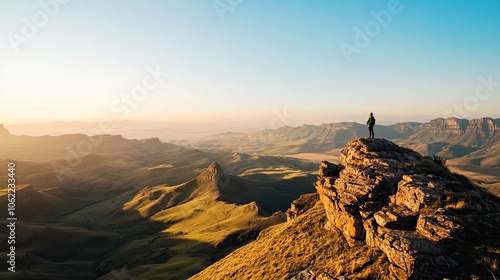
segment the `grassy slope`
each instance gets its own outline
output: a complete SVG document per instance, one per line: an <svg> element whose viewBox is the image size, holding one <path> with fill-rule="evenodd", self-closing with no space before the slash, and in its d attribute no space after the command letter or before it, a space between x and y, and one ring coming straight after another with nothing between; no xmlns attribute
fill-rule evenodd
<svg viewBox="0 0 500 280"><path fill-rule="evenodd" d="M166 225L162 235L177 237L178 243L170 248L172 252L172 259L162 264L149 265L147 272L138 274L139 279L181 279L190 276L204 268L215 260L219 259L238 246L240 242L252 237L261 229L280 222L279 216L264 217L259 205L254 201L264 197L279 206L280 210L284 210L295 197L292 193L303 193L308 186L301 183L304 179L311 181L311 177L297 177L290 179L286 185L291 194L283 195L280 191L280 178L269 178L263 186L256 181L232 176L228 185L216 187L213 182L193 188L189 186L193 181L169 189L164 186L159 186L148 189L148 195L159 191L163 194L154 195L154 201L148 198L144 200L144 196L138 195L126 205L127 208L132 207L142 214L153 214L149 219ZM187 194L172 194L172 189L178 189L195 190L195 195L189 200ZM160 201L166 197L175 198L181 196L185 199L177 205L169 205L169 201ZM150 210L159 204L164 209L156 212ZM138 267L131 273L138 273L142 267ZM182 270L182 275L174 274ZM178 270L178 265L185 268Z"/></svg>
<svg viewBox="0 0 500 280"><path fill-rule="evenodd" d="M285 279L293 276L302 270L308 268L316 272L326 272L333 276L339 276L347 274L354 274L353 279L363 279L370 275L374 277L386 275L388 267L388 261L380 253L358 244L351 249L340 234L327 231L323 228L326 221L324 206L318 201L313 207L290 222L285 223L270 227L262 232L257 240L233 252L223 259L189 279ZM354 271L358 260L364 260L371 265L358 271Z"/></svg>
<svg viewBox="0 0 500 280"><path fill-rule="evenodd" d="M94 265L99 273L105 273L113 269L119 270L123 267L146 274L143 279L151 279L151 272L158 270L172 275L172 279L187 278L235 249L227 240L231 233L239 233L243 241L252 237L251 229L259 230L273 222L277 217L268 217L275 208L269 207L260 208L248 201L253 195L240 196L238 202L227 199L231 192L238 192L235 187L244 187L256 196L262 191L275 194L268 202L283 211L301 193L303 185L312 192L310 171L317 168L315 164L304 161L277 157L255 156L233 153L209 153L159 142L155 139L143 140L128 140L118 136L104 136L101 143L93 148L91 154L82 157L77 165L64 175L64 181L59 181L55 175L52 163L65 161L68 147L75 149L78 143L90 139L83 135L69 135L57 137L0 137L0 164L5 166L12 161L17 163L16 178L20 184L32 184L34 190L27 199L18 199L18 216L25 222L30 222L32 226L20 227L25 238L30 240L27 244L47 244L36 248L29 245L22 248L34 256L29 268L23 267L26 272L16 274L17 279L76 279L94 279L96 271L90 267ZM204 204L200 196L167 212L152 206L147 206L151 214L159 213L153 218L145 217L136 209L124 210L124 205L132 200L139 190L148 185L153 186L164 183L175 185L194 177L205 169L212 161L218 161L233 175L257 168L271 172L276 168L282 173L262 177L263 183L250 175L240 178L232 176L234 187L224 190L224 201L211 197L203 212L199 207ZM67 241L68 248L76 249L68 238L79 238L78 245L96 253L90 259L67 256L63 261L53 262L50 254L51 244L59 244L58 240ZM98 237L88 236L84 232L94 232L97 236L110 234L120 242L111 242L101 247ZM39 234L39 229L47 225L59 229L52 237ZM292 193L279 201L274 200L287 188ZM6 181L5 173L0 176L0 181ZM277 184L279 191L272 190L273 184ZM229 247L213 248L222 243ZM21 260L19 265L30 263ZM303 184L306 179L310 184ZM257 188L251 189L255 183Z"/></svg>
<svg viewBox="0 0 500 280"><path fill-rule="evenodd" d="M4 272L7 270L0 271L0 278L5 279L68 279L69 276L73 279L93 279L94 275L93 267L95 260L121 242L121 238L117 235L111 232L101 231L92 231L75 227L36 225L24 223L20 220L16 225L16 254L17 258L16 263L16 273ZM0 259L4 264L6 260L6 252L2 251ZM5 228L5 224L1 223L2 227Z"/></svg>
<svg viewBox="0 0 500 280"><path fill-rule="evenodd" d="M282 222L283 217L278 215L269 215L278 210L284 210L302 193L315 191L310 183L314 180L314 175L282 167L275 170L271 168L258 178L253 177L256 169L251 169L240 177L231 175L227 184L219 186L201 175L185 183L174 186L161 185L146 188L136 193L130 192L108 201L80 211L64 219L65 223L91 226L88 221L84 221L85 217L103 216L98 212L110 210L110 216L102 218L101 224L106 224L106 228L126 235L127 242L103 257L98 266L98 271L105 272L113 270L118 271L125 267L129 275L133 275L137 279L185 279L200 271L256 236L259 231L271 225ZM113 272L101 277L101 279L113 279ZM261 209L260 205L268 206ZM118 207L123 210L117 212Z"/></svg>

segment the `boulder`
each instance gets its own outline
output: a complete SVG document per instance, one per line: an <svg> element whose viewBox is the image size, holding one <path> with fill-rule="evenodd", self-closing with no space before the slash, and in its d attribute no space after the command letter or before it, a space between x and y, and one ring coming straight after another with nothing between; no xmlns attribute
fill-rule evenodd
<svg viewBox="0 0 500 280"><path fill-rule="evenodd" d="M454 239L459 236L462 228L460 219L458 217L449 215L425 215L423 214L419 217L416 228L416 232L421 235L430 240L438 242L444 240L450 239Z"/></svg>
<svg viewBox="0 0 500 280"><path fill-rule="evenodd" d="M419 237L415 233L406 231L395 231L389 231L384 234L379 236L379 247L387 256L392 265L390 266L391 276L395 279L434 279L441 278L454 269L458 264L445 255L441 247L437 244L425 238Z"/></svg>
<svg viewBox="0 0 500 280"><path fill-rule="evenodd" d="M289 279L291 280L315 280L316 278L315 274L311 271L311 270L307 269L300 272L296 275L293 277Z"/></svg>
<svg viewBox="0 0 500 280"><path fill-rule="evenodd" d="M419 214L403 206L395 205L389 205L391 206L386 206L379 211L374 214L375 220L379 226L391 229L408 230L414 230L416 227Z"/></svg>
<svg viewBox="0 0 500 280"><path fill-rule="evenodd" d="M428 179L421 175L406 175L402 177L402 180L398 184L398 189L396 193L395 199L395 203L399 205L405 206L412 211L417 212L424 207L428 207L432 205L437 202L441 198L437 190L436 191L437 186L441 186L444 185L444 182L436 180L433 181Z"/></svg>

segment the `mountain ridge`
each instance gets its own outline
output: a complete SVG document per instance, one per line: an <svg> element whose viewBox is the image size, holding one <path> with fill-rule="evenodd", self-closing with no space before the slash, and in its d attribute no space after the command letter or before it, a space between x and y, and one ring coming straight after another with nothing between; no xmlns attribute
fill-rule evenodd
<svg viewBox="0 0 500 280"><path fill-rule="evenodd" d="M169 141L173 143L187 145L209 150L225 150L245 152L253 151L257 153L261 151L276 154L288 154L304 152L326 152L343 146L352 139L367 135L366 125L353 122L343 122L339 123L324 123L320 125L303 125L294 127L286 126L275 129L266 129L251 133L223 133L210 135L202 139ZM459 134L468 135L475 134L484 137L492 137L496 138L500 136L500 120L487 117L469 120L451 117L446 119L442 118L434 119L426 123L410 122L404 122L391 125L376 125L375 129L376 137L392 140L409 138L414 134ZM287 147L281 148L272 145L272 142L284 142L291 143ZM271 149L257 147L257 145L269 146ZM230 141L238 141L238 144L231 144Z"/></svg>
<svg viewBox="0 0 500 280"><path fill-rule="evenodd" d="M129 251L132 243L138 243L145 247L154 246L155 251L165 251L166 258L155 259L144 256L142 262L129 267L130 274L148 279L143 270L147 264L160 271L170 265L170 258L182 258L185 265L191 266L181 274L163 275L169 279L181 279L200 271L208 260L201 260L201 255L213 261L225 255L228 251L256 238L261 230L270 226L284 222L286 206L280 211L274 208L270 210L265 206L268 200L279 206L281 199L287 205L300 195L294 194L313 191L312 185L303 183L297 188L292 187L293 181L286 182L287 187L280 187L277 182L259 186L259 182L235 175L230 175L215 161L197 176L176 186L160 185L146 187L136 192L134 196L123 203L123 211L115 213L110 217L111 221L120 221L116 226L130 225L134 227L133 231L145 231L141 225L154 221L159 231L131 241L117 248L104 257L97 266L99 271L107 272L113 269L118 269L115 264L123 264L119 257ZM81 213L77 213L63 222L71 224L81 219ZM112 274L108 273L98 279L113 279ZM150 240L170 240L163 242L154 242ZM163 243L177 245L168 247ZM300 181L311 180L311 176Z"/></svg>
<svg viewBox="0 0 500 280"><path fill-rule="evenodd" d="M423 154L445 158L454 170L466 173L476 182L500 195L500 149L496 148L500 142L500 120L487 117L469 120L451 117L446 119L438 118L426 123L404 122L388 126L380 125L375 125L375 137L390 140ZM352 139L365 137L369 134L365 125L353 122L343 122L317 125L305 125L294 127L286 126L275 129L268 129L246 134L217 134L201 139L186 140L179 142L171 141L171 143L184 145L206 151L240 152L249 154L276 155L305 159L318 163L325 160L335 161L338 157L341 149Z"/></svg>

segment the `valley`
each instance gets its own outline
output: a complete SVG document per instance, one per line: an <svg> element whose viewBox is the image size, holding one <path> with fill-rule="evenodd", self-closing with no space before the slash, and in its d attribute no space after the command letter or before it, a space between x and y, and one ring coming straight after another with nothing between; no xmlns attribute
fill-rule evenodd
<svg viewBox="0 0 500 280"><path fill-rule="evenodd" d="M478 184L486 188L493 193L500 194L500 119L485 118L472 120L453 118L446 119L434 119L427 123L407 122L387 126L381 125L375 125L375 137L387 139L426 155L444 157L451 169L460 173L466 173ZM211 151L222 151L243 152L251 154L277 155L308 160L318 163L325 159L331 162L337 162L341 151L347 142L353 139L366 137L368 132L366 126L358 123L333 123L316 126L312 125L304 125L296 127L283 127L273 130L262 130L252 133L224 133L202 138L186 140L173 140L168 142Z"/></svg>
<svg viewBox="0 0 500 280"><path fill-rule="evenodd" d="M287 211L291 203L303 195L317 192L313 185L318 175L318 164L325 160L338 164L341 151L350 140L366 136L366 126L355 123L337 123L318 126L283 127L275 130L264 130L251 133L223 133L201 138L165 141L157 138L127 139L117 135L17 136L0 126L0 165L5 166L15 161L19 196L17 203L18 221L17 267L21 273L0 273L4 279L187 279L250 243L254 246L268 246L270 241L261 241L262 245L252 243L263 229L268 235L273 231L287 231ZM376 136L387 139L421 153L444 158L450 170L465 175L493 194L500 195L499 119L486 119L467 121L452 118L447 120L437 119L425 124L407 123L375 127ZM311 246L328 238L327 244L341 238L318 230L310 232L304 227L302 237ZM316 227L320 226L324 210L310 198L308 204ZM367 251L369 258L387 268L388 262L379 252ZM0 212L1 226L5 226L6 212ZM356 272L359 276L374 272L370 269ZM7 181L7 175L0 172L0 181ZM333 260L337 265L348 260ZM0 199L7 200L3 189ZM291 269L289 276L298 271ZM349 250L339 247L334 250Z"/></svg>
<svg viewBox="0 0 500 280"><path fill-rule="evenodd" d="M16 163L16 177L18 184L17 221L17 269L21 272L13 274L3 272L2 277L8 279L116 279L115 274L125 272L148 279L163 271L169 271L167 279L180 279L189 277L255 237L264 228L286 220L283 211L301 194L315 191L311 183L315 177L316 164L307 161L281 157L248 155L239 153L212 153L165 143L156 139L130 140L117 136L97 136L75 135L30 137L12 135L3 129L0 139L1 164ZM83 141L100 143L89 152L76 156L72 154ZM6 213L2 212L0 216L4 227ZM7 181L6 173L2 173L0 180Z"/></svg>

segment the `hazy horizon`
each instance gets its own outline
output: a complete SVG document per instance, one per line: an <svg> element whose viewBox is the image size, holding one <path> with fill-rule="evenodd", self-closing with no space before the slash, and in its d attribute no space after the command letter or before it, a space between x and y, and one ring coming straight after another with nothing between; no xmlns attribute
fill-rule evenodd
<svg viewBox="0 0 500 280"><path fill-rule="evenodd" d="M228 121L245 124L245 130L286 125L314 124L345 121L363 122L369 112L374 112L380 124L413 121L423 122L440 117L479 118L485 116L498 117L500 69L500 37L496 36L500 23L500 5L498 1L460 2L387 0L358 3L354 1L318 1L313 4L305 1L229 1L99 1L27 0L23 1L1 1L0 6L0 90L0 123L13 124L66 121L89 122L111 121L207 123L219 127L227 126Z"/></svg>
<svg viewBox="0 0 500 280"><path fill-rule="evenodd" d="M129 139L141 139L153 137L157 137L164 140L180 139L198 137L220 133L229 132L250 133L268 129L277 129L284 126L298 127L304 125L319 125L329 123L335 123L350 122L362 124L365 121L360 119L352 121L337 121L318 123L296 123L291 121L286 124L281 120L273 117L267 125L265 123L247 122L242 123L238 122L209 123L179 122L165 122L157 121L153 122L137 121L126 121L110 124L110 129L105 130L99 129L105 124L102 122L74 122L68 121L50 122L7 124L3 124L5 128L15 135L40 136L48 135L51 136L56 136L68 134L78 134L95 135L104 134L119 135ZM381 122L378 121L377 125L389 126L399 123L410 122L425 123L432 120L425 120L423 121ZM491 117L493 120L498 118Z"/></svg>

